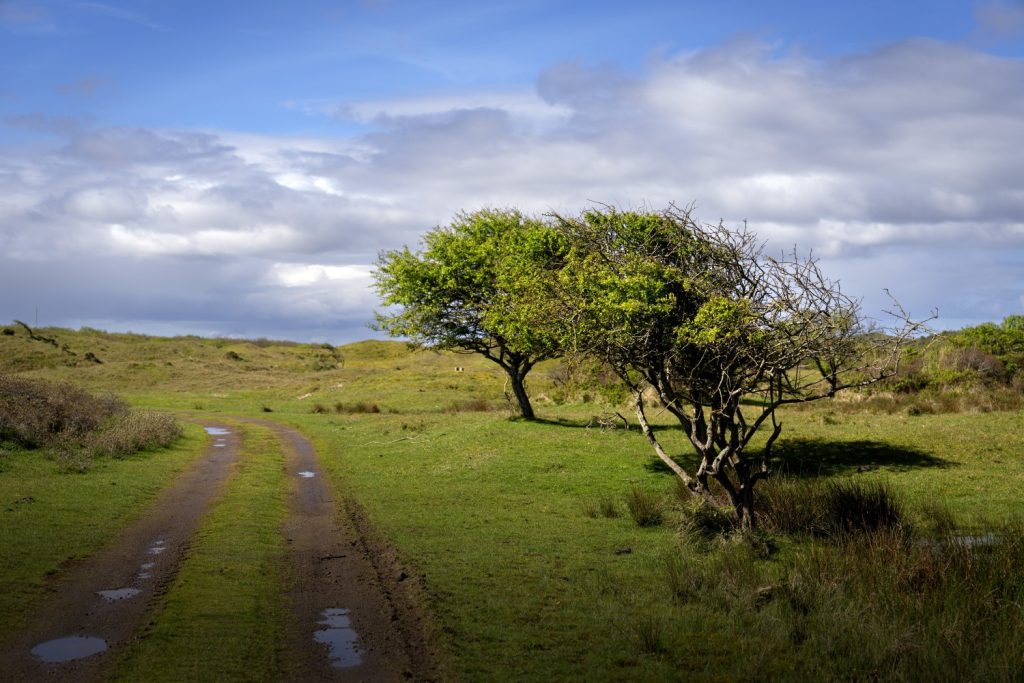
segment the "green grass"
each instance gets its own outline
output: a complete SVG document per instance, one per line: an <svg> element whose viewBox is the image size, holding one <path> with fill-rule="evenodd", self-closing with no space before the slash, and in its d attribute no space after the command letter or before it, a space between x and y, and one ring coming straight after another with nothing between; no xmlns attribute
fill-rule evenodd
<svg viewBox="0 0 1024 683"><path fill-rule="evenodd" d="M1002 668L1023 653L1021 603L1012 586L1024 585L1016 540L1006 549L947 558L919 537L909 549L884 536L838 541L783 534L776 537L697 538L685 529L693 513L675 499L676 484L637 432L583 427L611 407L594 403L559 405L542 398L558 392L552 363L535 370L530 382L541 424L506 419L500 370L478 357L409 352L397 343L367 342L340 348L346 362L339 369L311 370L316 346L276 346L211 340L109 338L105 366L75 367L37 359L29 374L79 381L90 388L125 387L132 404L213 413L260 415L297 426L314 439L335 489L359 500L378 529L424 578L427 604L445 635L440 647L450 669L466 680L707 680L906 679L1013 679L1015 669ZM849 403L825 403L784 413L776 467L792 478L884 484L904 501L910 524L925 534L936 502L967 528L998 528L1019 515L1024 469L1020 411L927 415L863 412ZM661 526L637 527L626 506L633 489L645 491L665 507ZM694 463L684 435L662 415L654 419L662 442L689 467ZM377 405L381 413L357 413L344 407ZM482 400L499 409L475 413ZM168 638L189 625L168 625ZM710 517L701 527L724 526ZM244 360L225 359L232 349Z"/></svg>
<svg viewBox="0 0 1024 683"><path fill-rule="evenodd" d="M159 681L224 681L280 679L283 668L279 648L285 621L282 596L284 543L279 530L286 516L287 483L284 471L284 456L277 439L264 428L234 426L245 434L245 445L237 471L229 481L227 492L203 523L173 585L153 618L145 638L131 647L115 674L118 680Z"/></svg>
<svg viewBox="0 0 1024 683"><path fill-rule="evenodd" d="M59 463L46 458L40 451L0 450L0 586L0 637L18 628L31 613L32 607L44 598L46 582L59 578L63 568L75 559L86 557L114 538L122 527L141 513L157 492L194 460L204 444L205 435L198 426L184 425L185 436L171 448L140 453L121 459L99 458L88 472L77 474L62 473Z"/></svg>

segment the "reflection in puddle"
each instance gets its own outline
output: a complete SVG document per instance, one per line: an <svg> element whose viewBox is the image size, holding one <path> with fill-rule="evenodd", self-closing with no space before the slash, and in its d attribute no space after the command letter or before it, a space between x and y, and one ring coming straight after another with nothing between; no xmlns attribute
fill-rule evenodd
<svg viewBox="0 0 1024 683"><path fill-rule="evenodd" d="M207 433L211 435L225 435L230 434L230 431L227 429L219 427L208 427L210 426L204 428Z"/></svg>
<svg viewBox="0 0 1024 683"><path fill-rule="evenodd" d="M980 535L967 535L953 536L950 540L951 544L969 548L994 546L1001 542L1001 537L992 533L988 533Z"/></svg>
<svg viewBox="0 0 1024 683"><path fill-rule="evenodd" d="M34 656L46 663L54 663L70 661L91 656L107 649L107 644L103 639L95 637L72 636L44 642L34 647L31 651Z"/></svg>
<svg viewBox="0 0 1024 683"><path fill-rule="evenodd" d="M298 476L305 478L311 478L316 476L315 472L309 471L300 471L299 473L298 471Z"/></svg>
<svg viewBox="0 0 1024 683"><path fill-rule="evenodd" d="M166 550L165 541L163 540L157 540L146 550L147 554L152 555L157 555L161 553Z"/></svg>
<svg viewBox="0 0 1024 683"><path fill-rule="evenodd" d="M115 602L131 598L141 593L141 590L136 588L123 588L117 589L99 591L96 593L101 596L108 602Z"/></svg>
<svg viewBox="0 0 1024 683"><path fill-rule="evenodd" d="M336 668L347 668L357 666L363 662L358 645L358 637L351 625L349 614L350 610L341 608L329 608L322 612L323 619L317 623L328 627L314 632L314 641L329 646L329 656L332 666Z"/></svg>

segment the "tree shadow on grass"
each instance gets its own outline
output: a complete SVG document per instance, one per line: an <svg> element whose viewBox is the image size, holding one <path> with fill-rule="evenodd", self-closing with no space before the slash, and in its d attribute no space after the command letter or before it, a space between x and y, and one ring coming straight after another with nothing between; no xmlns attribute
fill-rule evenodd
<svg viewBox="0 0 1024 683"><path fill-rule="evenodd" d="M821 439L791 439L774 446L772 457L773 467L777 472L799 477L813 477L869 471L875 469L902 472L920 468L945 468L958 464L916 448L872 440L832 441Z"/></svg>
<svg viewBox="0 0 1024 683"><path fill-rule="evenodd" d="M821 439L792 439L776 444L773 449L771 466L774 473L807 478L864 472L880 469L899 472L925 467L942 468L956 466L956 462L943 459L919 449L872 440L832 441ZM691 453L684 453L674 459L691 472L697 466L697 457ZM645 466L650 472L672 474L671 470L660 460L654 459ZM748 454L755 464L760 461L760 452L753 451Z"/></svg>

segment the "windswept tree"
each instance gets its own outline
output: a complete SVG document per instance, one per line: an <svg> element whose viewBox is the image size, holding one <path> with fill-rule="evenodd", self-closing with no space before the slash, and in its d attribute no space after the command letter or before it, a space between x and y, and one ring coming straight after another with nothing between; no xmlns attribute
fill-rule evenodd
<svg viewBox="0 0 1024 683"><path fill-rule="evenodd" d="M783 405L823 399L848 388L865 386L895 374L903 346L921 329L896 306L894 328L880 329L862 315L860 303L843 293L838 284L825 278L813 258L773 258L763 253L763 245L748 231L698 224L689 211L671 207L663 212L623 212L610 207L569 217L554 217L571 246L560 280L563 333L568 352L598 358L611 366L633 393L636 413L645 436L657 454L695 496L711 497L710 479L721 485L743 526L755 525L753 491L758 481L768 476L771 450L782 429L776 410ZM651 390L684 429L699 459L696 470L690 473L665 451L645 416L644 394ZM766 440L750 448L762 427L768 428Z"/></svg>
<svg viewBox="0 0 1024 683"><path fill-rule="evenodd" d="M557 336L551 329L533 324L536 319L545 316L544 309L554 305L551 288L566 251L562 234L543 221L514 210L487 210L459 214L450 225L433 229L423 237L423 250L415 253L408 248L381 253L374 276L378 292L388 310L377 315L378 327L394 336L407 338L415 346L481 354L504 369L522 417L532 420L535 415L525 387L526 376L536 363L560 353Z"/></svg>

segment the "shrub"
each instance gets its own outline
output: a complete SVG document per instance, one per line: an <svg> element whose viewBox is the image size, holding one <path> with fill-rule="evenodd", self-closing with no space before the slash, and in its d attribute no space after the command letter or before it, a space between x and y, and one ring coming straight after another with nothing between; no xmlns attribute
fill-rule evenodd
<svg viewBox="0 0 1024 683"><path fill-rule="evenodd" d="M82 448L90 453L92 457L108 456L118 458L126 457L140 451L160 447L168 447L182 435L181 427L169 414L135 409L131 409L122 412L113 417L104 428L90 433L82 440Z"/></svg>
<svg viewBox="0 0 1024 683"><path fill-rule="evenodd" d="M902 505L883 482L862 483L851 481L845 482L830 482L825 486L824 506L829 526L834 533L845 534L896 530L903 525L905 517Z"/></svg>
<svg viewBox="0 0 1024 683"><path fill-rule="evenodd" d="M681 527L682 533L693 540L706 541L729 534L736 529L736 519L734 514L703 499L694 500L692 496L683 504L683 519Z"/></svg>
<svg viewBox="0 0 1024 683"><path fill-rule="evenodd" d="M452 402L448 409L448 413L467 412L489 412L494 410L494 406L486 399L478 398L462 401Z"/></svg>
<svg viewBox="0 0 1024 683"><path fill-rule="evenodd" d="M114 415L126 411L126 405L114 396L95 396L70 385L0 375L0 440L10 441L24 448L36 448L50 444L60 435L73 438L97 429Z"/></svg>

